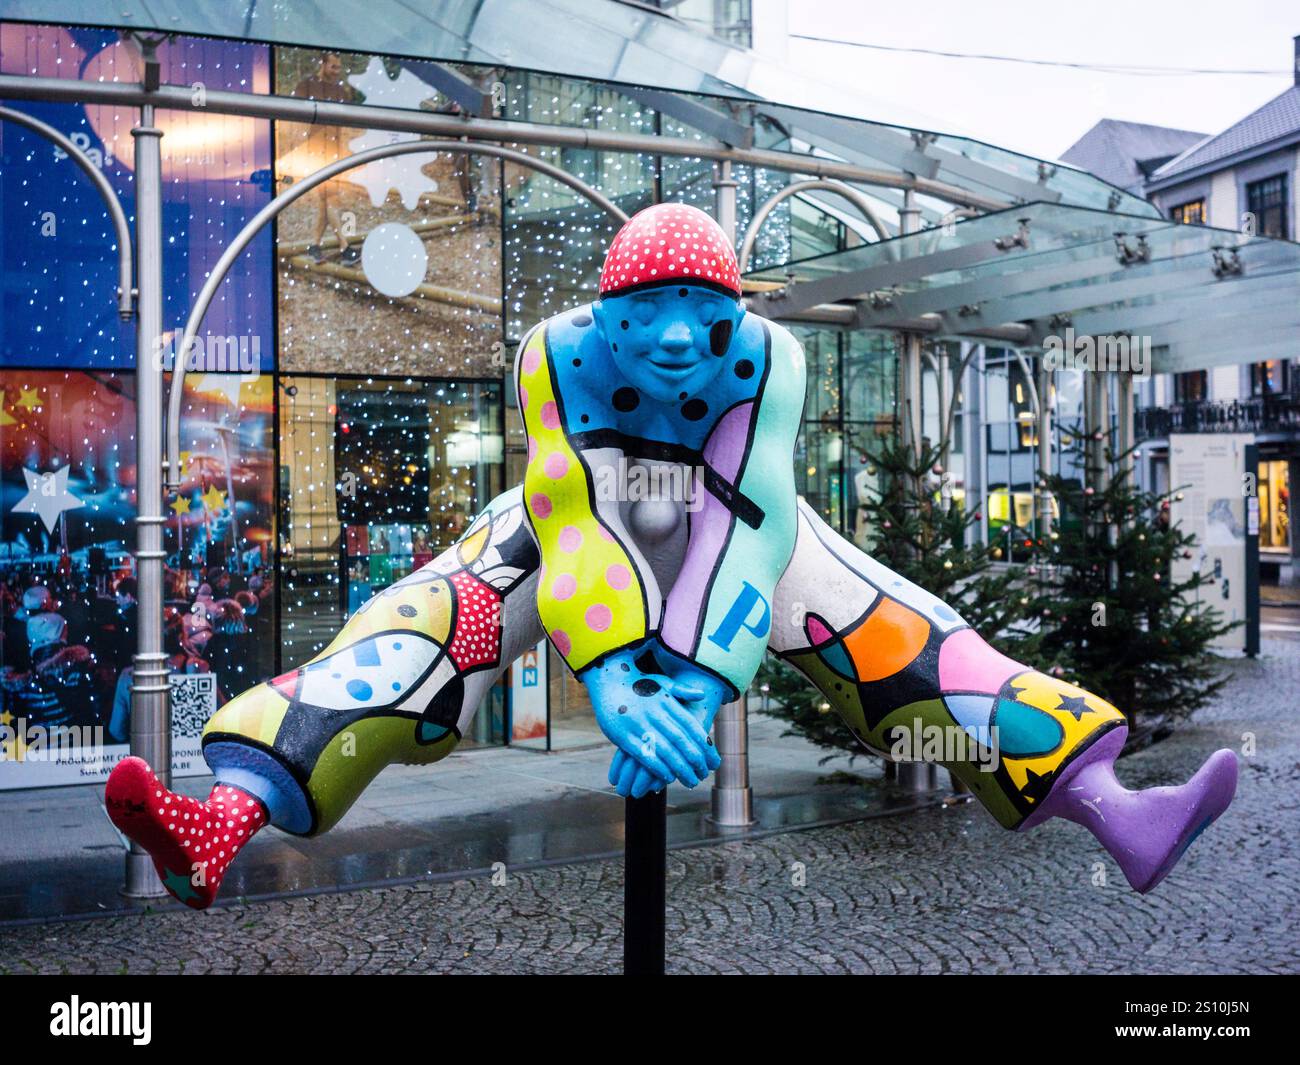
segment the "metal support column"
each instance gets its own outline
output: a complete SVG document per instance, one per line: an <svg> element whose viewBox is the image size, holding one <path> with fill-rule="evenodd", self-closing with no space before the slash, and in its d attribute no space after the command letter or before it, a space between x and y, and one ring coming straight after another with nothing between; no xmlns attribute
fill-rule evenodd
<svg viewBox="0 0 1300 1065"><path fill-rule="evenodd" d="M1132 484L1133 460L1132 450L1135 432L1134 415L1133 378L1125 371L1113 371L1107 376L1113 381L1115 394L1112 401L1110 390L1106 387L1107 403L1104 409L1106 413L1104 430L1113 442L1111 461L1107 465L1107 484L1112 478L1127 479ZM1118 544L1120 531L1124 523L1123 514L1113 514L1108 534L1108 540L1112 547ZM1114 590L1118 589L1120 578L1118 562L1112 561L1109 567L1109 587ZM1109 435L1111 402L1114 406L1115 428L1113 439Z"/></svg>
<svg viewBox="0 0 1300 1065"><path fill-rule="evenodd" d="M899 379L899 410L902 421L903 440L919 458L922 448L923 425L922 418L922 335L911 331L900 333L901 359ZM918 231L921 225L921 212L911 191L904 192L903 207L899 211L901 235L905 235Z"/></svg>
<svg viewBox="0 0 1300 1065"><path fill-rule="evenodd" d="M900 377L901 392L899 402L900 412L903 423L903 442L912 449L914 456L919 458L922 452L922 440L923 436L921 403L922 391L922 336L914 332L903 332L901 336L902 363Z"/></svg>
<svg viewBox="0 0 1300 1065"><path fill-rule="evenodd" d="M921 457L923 446L922 398L922 336L915 332L900 333L901 348L899 383L900 390L898 406L902 421L903 441L912 451L916 458ZM912 792L925 792L935 790L939 787L939 766L922 762L901 762L897 769L897 783L900 788ZM912 233L921 228L921 213L909 188L904 192L903 205L899 213L901 235Z"/></svg>
<svg viewBox="0 0 1300 1065"><path fill-rule="evenodd" d="M754 824L752 790L749 779L748 758L747 698L744 692L739 699L720 707L714 723L714 741L722 760L715 774L711 795L711 818L717 824L730 827L741 827ZM737 184L732 175L732 164L728 159L715 164L716 219L734 245L736 237L736 194Z"/></svg>
<svg viewBox="0 0 1300 1065"><path fill-rule="evenodd" d="M1100 483L1099 473L1102 451L1101 442L1098 438L1102 431L1101 425L1099 385L1100 376L1097 372L1084 371L1082 376L1084 408L1084 426L1085 486L1097 490Z"/></svg>
<svg viewBox="0 0 1300 1065"><path fill-rule="evenodd" d="M1038 539L1045 541L1050 538L1053 528L1053 494L1047 482L1052 473L1052 455L1051 451L1054 372L1043 364L1047 361L1040 357L1037 392L1038 397L1037 452Z"/></svg>
<svg viewBox="0 0 1300 1065"><path fill-rule="evenodd" d="M1098 370L1094 375L1097 379L1096 392L1098 400L1097 407L1101 439L1097 445L1099 477L1098 491L1102 491L1110 484L1112 473L1113 449L1114 439L1112 435L1111 416L1111 372Z"/></svg>
<svg viewBox="0 0 1300 1065"><path fill-rule="evenodd" d="M1115 409L1116 413L1116 469L1132 478L1135 471L1135 463L1133 451L1135 444L1135 410L1134 379L1130 374L1121 371L1115 373L1116 393Z"/></svg>
<svg viewBox="0 0 1300 1065"><path fill-rule="evenodd" d="M137 467L137 563L138 601L137 649L132 662L130 753L146 760L165 784L170 784L171 750L168 668L162 640L163 582L162 414L162 370L159 340L162 326L162 258L160 130L155 127L153 106L141 106L139 124L133 128L138 302L136 345ZM165 895L149 855L133 842L126 860L124 893L135 898ZM151 46L145 46L145 64L154 63Z"/></svg>
<svg viewBox="0 0 1300 1065"><path fill-rule="evenodd" d="M723 160L715 163L715 175L713 185L715 191L716 221L734 245L736 236L737 210L736 202L738 182L734 178L732 172L732 164L730 160Z"/></svg>
<svg viewBox="0 0 1300 1065"><path fill-rule="evenodd" d="M718 825L728 827L745 827L756 823L753 813L753 801L748 768L747 696L743 695L740 699L723 705L719 710L714 722L714 741L722 761L716 773L711 795L711 820Z"/></svg>
<svg viewBox="0 0 1300 1065"><path fill-rule="evenodd" d="M1084 373L1085 399L1086 453L1088 457L1086 485L1098 493L1104 492L1111 482L1111 429L1110 374L1106 371L1098 370ZM1104 535L1112 545L1117 541L1118 527L1112 522L1103 529L1094 524L1092 530L1094 535ZM1117 565L1113 562L1108 565L1106 589L1110 590L1115 588L1118 577Z"/></svg>

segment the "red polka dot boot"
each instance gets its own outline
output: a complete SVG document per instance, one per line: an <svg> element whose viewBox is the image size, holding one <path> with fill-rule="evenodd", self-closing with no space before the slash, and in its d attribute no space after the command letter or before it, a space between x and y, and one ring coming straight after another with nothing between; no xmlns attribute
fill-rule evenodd
<svg viewBox="0 0 1300 1065"><path fill-rule="evenodd" d="M228 784L216 784L205 803L166 789L143 759L134 756L123 759L112 771L106 784L105 799L107 813L116 827L150 854L164 886L175 898L194 909L206 909L216 897L227 868L241 848L267 823L267 811L259 799Z"/></svg>

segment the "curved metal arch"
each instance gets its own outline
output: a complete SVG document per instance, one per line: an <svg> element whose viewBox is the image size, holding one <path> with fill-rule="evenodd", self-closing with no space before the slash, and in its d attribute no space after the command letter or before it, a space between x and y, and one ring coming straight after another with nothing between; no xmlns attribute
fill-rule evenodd
<svg viewBox="0 0 1300 1065"><path fill-rule="evenodd" d="M187 354L193 345L203 319L217 290L240 254L265 226L289 205L319 185L347 171L380 159L407 154L448 152L491 155L512 162L552 178L573 189L622 223L629 218L619 207L590 185L559 168L520 151L486 143L431 139L400 142L381 146L348 156L321 168L275 197L258 212L235 237L217 262L199 293L188 319L175 356L167 408L167 453L165 461L165 488L174 489L180 485L180 421Z"/></svg>
<svg viewBox="0 0 1300 1065"><path fill-rule="evenodd" d="M739 270L741 274L746 272L759 231L773 210L785 200L801 192L817 190L832 192L847 200L857 208L882 240L892 239L890 234L867 197L859 190L845 183L830 179L809 179L792 183L779 190L758 208L746 231L738 258Z"/></svg>
<svg viewBox="0 0 1300 1065"><path fill-rule="evenodd" d="M27 128L55 144L71 158L90 179L103 199L115 229L118 246L119 276L118 291L118 315L125 321L134 316L134 292L131 233L124 210L109 181L83 150L57 129L25 113L0 106L0 119Z"/></svg>

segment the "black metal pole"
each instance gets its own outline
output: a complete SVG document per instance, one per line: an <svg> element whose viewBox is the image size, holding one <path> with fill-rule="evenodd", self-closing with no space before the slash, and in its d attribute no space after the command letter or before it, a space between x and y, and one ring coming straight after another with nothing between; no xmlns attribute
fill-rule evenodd
<svg viewBox="0 0 1300 1065"><path fill-rule="evenodd" d="M625 886L624 975L663 975L665 971L666 837L666 789L640 798L627 798L625 809Z"/></svg>

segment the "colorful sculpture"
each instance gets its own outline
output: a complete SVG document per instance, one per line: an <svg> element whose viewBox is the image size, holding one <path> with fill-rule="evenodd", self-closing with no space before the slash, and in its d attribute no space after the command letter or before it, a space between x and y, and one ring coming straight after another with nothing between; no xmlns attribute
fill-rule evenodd
<svg viewBox="0 0 1300 1065"><path fill-rule="evenodd" d="M1198 833L1227 808L1236 787L1237 763L1231 751L1217 751L1187 785L1125 791L1111 769L1128 731L1119 710L1082 689L1024 667L991 649L953 610L843 541L796 494L791 461L806 392L802 348L788 331L743 310L735 258L727 238L707 214L667 203L642 211L622 228L608 251L596 303L554 317L533 329L520 346L516 369L519 405L529 437L525 484L493 501L454 548L365 604L316 660L232 699L209 721L202 743L217 782L206 803L170 793L136 757L123 760L107 781L106 801L113 822L150 852L169 891L194 909L209 905L237 851L266 823L305 837L329 830L386 764L435 762L454 748L482 697L505 666L544 634L590 692L597 722L616 748L608 778L619 794L639 796L675 781L693 788L720 764L708 733L719 706L746 689L769 648L814 681L862 743L883 753L912 736L916 755L944 763L1006 828L1026 829L1054 816L1077 821L1097 836L1139 892L1155 887Z"/></svg>

